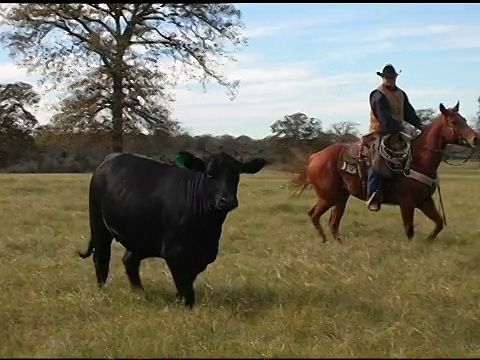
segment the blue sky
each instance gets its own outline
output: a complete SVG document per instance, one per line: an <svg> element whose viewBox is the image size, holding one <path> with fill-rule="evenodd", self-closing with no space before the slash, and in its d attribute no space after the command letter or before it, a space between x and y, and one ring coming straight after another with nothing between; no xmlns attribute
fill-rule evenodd
<svg viewBox="0 0 480 360"><path fill-rule="evenodd" d="M248 47L238 56L239 61L226 67L225 72L231 79L241 79L240 92L234 101L229 100L225 90L216 85L210 85L206 94L193 86L190 91L181 86L175 91L177 100L173 107L174 115L193 133L248 135L254 137L263 137L270 134L270 124L287 114L299 111L321 119L325 128L338 121L353 121L359 123L361 132L367 131L369 114L368 96L371 90L379 84L380 79L374 72L381 70L386 63L391 63L402 72L398 79L398 85L406 91L415 109L430 107L437 109L440 102L450 107L460 100L460 111L468 118L474 117L477 110L476 100L480 94L480 21L480 4L240 4L246 25L245 34L250 39ZM16 69L4 51L0 51L0 82L29 79L22 70ZM44 112L39 116L46 122L49 114Z"/></svg>

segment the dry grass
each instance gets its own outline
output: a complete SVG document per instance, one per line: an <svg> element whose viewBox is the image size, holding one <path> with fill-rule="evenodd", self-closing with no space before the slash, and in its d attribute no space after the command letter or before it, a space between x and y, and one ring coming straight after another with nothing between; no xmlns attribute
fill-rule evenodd
<svg viewBox="0 0 480 360"><path fill-rule="evenodd" d="M416 214L417 234L413 243L409 243L404 236L398 208L385 206L379 214L369 213L360 201L351 198L341 229L346 244L321 243L305 213L314 201L312 190L306 191L300 199L289 199L283 175L267 171L243 178L239 191L240 207L226 219L219 258L196 280L198 302L193 311L173 305L175 290L163 259L144 260L142 274L146 290L143 294L130 291L121 261L122 247L115 243L109 281L102 292L96 286L92 260L81 260L74 252L88 236L87 199L89 175L1 175L0 274L0 357L280 357L381 357L480 357L480 242L478 218L480 169L447 168L443 170L442 184L449 224L434 244L426 244L423 240L433 226L420 212Z"/></svg>

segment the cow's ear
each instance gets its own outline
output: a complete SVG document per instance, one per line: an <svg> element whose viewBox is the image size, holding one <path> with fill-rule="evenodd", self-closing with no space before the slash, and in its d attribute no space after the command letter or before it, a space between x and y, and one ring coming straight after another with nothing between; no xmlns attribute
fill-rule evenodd
<svg viewBox="0 0 480 360"><path fill-rule="evenodd" d="M266 164L266 160L265 160L261 158L255 158L245 163L242 163L240 172L243 173L254 174L261 170Z"/></svg>
<svg viewBox="0 0 480 360"><path fill-rule="evenodd" d="M176 157L176 161L177 165L182 166L188 169L195 171L204 172L205 170L205 165L204 161L190 153L185 151L183 151L178 153Z"/></svg>

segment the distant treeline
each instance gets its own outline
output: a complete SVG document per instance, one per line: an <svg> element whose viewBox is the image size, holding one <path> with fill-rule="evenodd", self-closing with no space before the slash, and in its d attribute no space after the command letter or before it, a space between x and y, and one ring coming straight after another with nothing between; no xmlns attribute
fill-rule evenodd
<svg viewBox="0 0 480 360"><path fill-rule="evenodd" d="M357 137L351 134L335 134L331 132L326 132L313 139L301 139L289 137L277 137L273 136L258 140L246 136L234 137L227 135L216 137L210 135L194 136L183 134L174 136L158 135L126 134L124 140L124 151L142 154L169 163L174 163L176 154L182 150L187 150L198 155L206 155L210 152L221 150L225 151L239 159L246 159L256 156L262 156L273 165L280 165L286 163L297 149L307 154L320 150L334 142L346 142L355 141ZM109 132L100 132L61 134L56 133L50 130L44 129L29 137L23 139L12 137L8 140L0 142L0 168L2 172L29 173L67 173L90 172L101 162L105 155L111 152L111 137ZM468 155L469 151L461 147L455 148L450 153L451 158L463 158Z"/></svg>

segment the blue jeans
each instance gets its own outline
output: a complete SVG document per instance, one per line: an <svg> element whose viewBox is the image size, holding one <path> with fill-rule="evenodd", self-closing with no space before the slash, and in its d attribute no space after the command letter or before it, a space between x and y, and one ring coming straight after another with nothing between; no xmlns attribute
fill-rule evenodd
<svg viewBox="0 0 480 360"><path fill-rule="evenodd" d="M368 170L367 189L367 198L369 198L374 192L378 190L380 178L380 174L372 167L371 166Z"/></svg>

